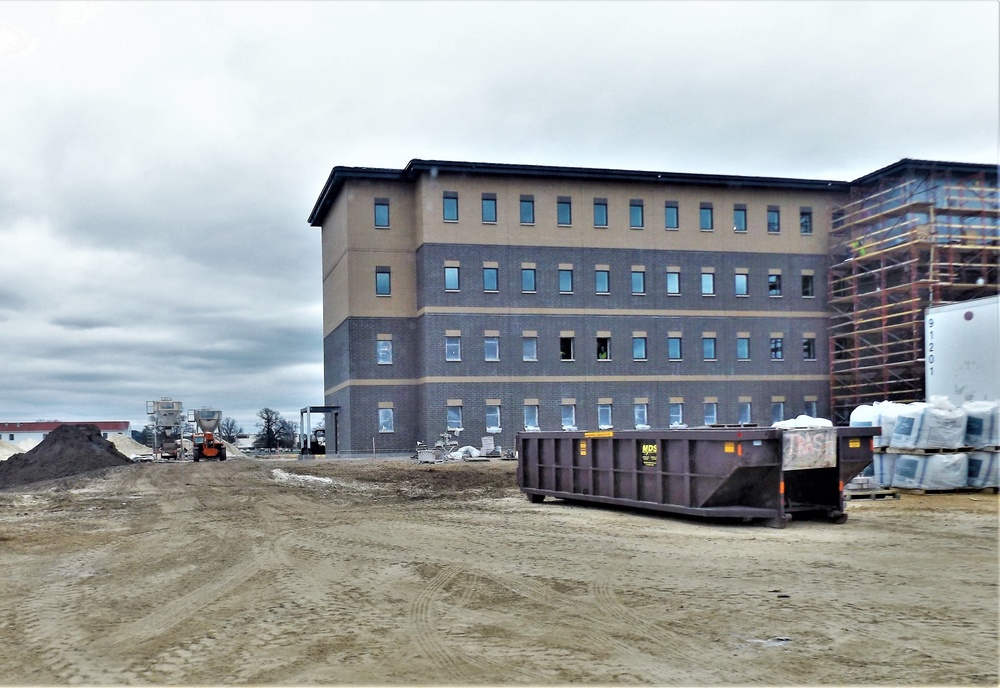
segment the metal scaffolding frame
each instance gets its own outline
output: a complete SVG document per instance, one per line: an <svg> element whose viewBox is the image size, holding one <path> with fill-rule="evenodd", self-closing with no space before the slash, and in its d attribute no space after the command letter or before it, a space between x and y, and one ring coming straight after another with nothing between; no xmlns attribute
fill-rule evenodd
<svg viewBox="0 0 1000 688"><path fill-rule="evenodd" d="M859 405L888 400L904 403L924 400L924 310L929 306L996 295L1000 289L997 269L1000 256L1000 214L996 170L971 169L966 165L905 161L891 170L854 186L847 204L835 210L830 238L829 302L832 313L828 332L831 367L831 402L835 424L847 424L851 410Z"/></svg>

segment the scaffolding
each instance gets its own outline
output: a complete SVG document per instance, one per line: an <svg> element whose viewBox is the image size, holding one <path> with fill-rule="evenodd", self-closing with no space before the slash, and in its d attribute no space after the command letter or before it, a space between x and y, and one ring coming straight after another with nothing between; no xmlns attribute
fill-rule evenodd
<svg viewBox="0 0 1000 688"><path fill-rule="evenodd" d="M1000 255L1000 211L996 167L906 160L853 183L848 203L835 210L830 238L829 304L832 312L829 330L832 411L835 424L847 424L851 411L859 405L888 400L904 403L924 400L924 310L930 306L990 296L999 293L998 262Z"/></svg>

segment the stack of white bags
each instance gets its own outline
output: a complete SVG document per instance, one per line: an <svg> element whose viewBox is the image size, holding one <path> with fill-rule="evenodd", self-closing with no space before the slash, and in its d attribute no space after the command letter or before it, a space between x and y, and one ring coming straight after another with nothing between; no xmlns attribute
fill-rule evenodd
<svg viewBox="0 0 1000 688"><path fill-rule="evenodd" d="M968 487L1000 487L1000 404L994 401L967 402L958 408L945 397L931 397L928 403L919 402L907 404L884 402L858 407L851 413L851 426L881 426L881 435L874 438L875 446L904 450L949 450L968 449L961 452L937 452L924 454L880 453L874 455L872 474L879 485L889 487L947 490Z"/></svg>

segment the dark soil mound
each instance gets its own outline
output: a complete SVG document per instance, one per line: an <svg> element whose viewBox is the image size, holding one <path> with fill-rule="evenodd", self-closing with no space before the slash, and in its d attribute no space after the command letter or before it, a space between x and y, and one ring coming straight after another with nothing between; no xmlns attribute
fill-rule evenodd
<svg viewBox="0 0 1000 688"><path fill-rule="evenodd" d="M130 464L130 460L118 451L110 441L102 437L101 430L95 424L64 424L55 428L34 448L27 452L13 455L6 461L0 461L0 489L47 480L61 478L100 469Z"/></svg>

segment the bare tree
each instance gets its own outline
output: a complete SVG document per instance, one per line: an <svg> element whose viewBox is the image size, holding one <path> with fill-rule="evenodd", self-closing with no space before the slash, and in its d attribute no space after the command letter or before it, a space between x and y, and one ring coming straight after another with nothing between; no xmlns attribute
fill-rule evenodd
<svg viewBox="0 0 1000 688"><path fill-rule="evenodd" d="M278 422L277 437L279 446L286 448L292 448L296 446L297 432L297 423L292 422L281 417Z"/></svg>
<svg viewBox="0 0 1000 688"><path fill-rule="evenodd" d="M226 417L221 420L218 430L223 440L232 443L236 442L238 435L243 434L243 429L233 417Z"/></svg>
<svg viewBox="0 0 1000 688"><path fill-rule="evenodd" d="M259 429L255 442L255 446L259 448L274 449L279 446L278 435L279 425L283 420L280 414L272 409L265 407L256 413L260 421L257 425Z"/></svg>

